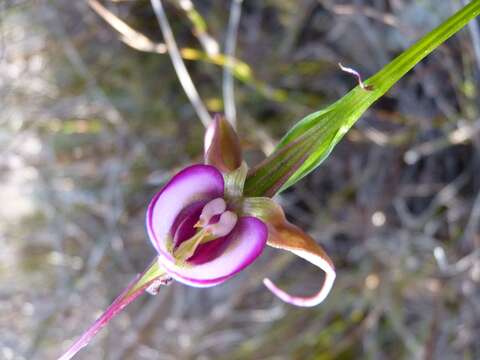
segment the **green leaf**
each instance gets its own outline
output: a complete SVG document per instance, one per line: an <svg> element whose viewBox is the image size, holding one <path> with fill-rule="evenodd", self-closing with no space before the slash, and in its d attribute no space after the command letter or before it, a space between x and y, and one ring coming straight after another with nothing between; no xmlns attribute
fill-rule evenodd
<svg viewBox="0 0 480 360"><path fill-rule="evenodd" d="M419 62L449 38L464 27L471 20L480 14L480 0L473 0L467 5L396 58L364 83L371 91L363 90L359 85L333 104L324 109L309 115L296 124L282 139L272 154L261 163L250 171L246 181L244 193L247 196L272 196L284 190L297 182L316 168L326 159L335 146L368 108Z"/></svg>

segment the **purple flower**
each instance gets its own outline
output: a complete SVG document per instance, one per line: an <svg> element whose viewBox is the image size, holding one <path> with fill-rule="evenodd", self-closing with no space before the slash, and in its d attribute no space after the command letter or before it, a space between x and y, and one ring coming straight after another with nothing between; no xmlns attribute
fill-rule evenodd
<svg viewBox="0 0 480 360"><path fill-rule="evenodd" d="M248 266L259 256L266 245L290 251L322 269L325 273L323 284L318 292L309 297L292 296L280 289L267 278L263 283L283 301L299 306L315 306L324 300L332 288L335 277L335 270L332 262L320 246L309 236L300 229L287 221L281 207L268 197L243 197L243 191L248 172L247 166L242 160L240 142L234 130L223 117L217 115L205 135L205 163L187 167L174 176L152 199L147 209L146 224L148 235L157 252L158 256L143 274L139 275L93 324L58 360L69 360L95 336L106 324L144 291L155 294L161 285L166 285L173 279L188 285L198 287L208 287L220 284Z"/></svg>
<svg viewBox="0 0 480 360"><path fill-rule="evenodd" d="M264 222L254 216L242 215L236 199L230 199L225 196L225 183L221 171L210 165L194 165L186 168L173 177L170 181L152 200L147 211L147 224L148 234L159 255L159 261L174 279L191 286L202 287L213 286L223 282L249 265L260 255L266 244L268 235L267 227Z"/></svg>
<svg viewBox="0 0 480 360"><path fill-rule="evenodd" d="M310 297L303 298L290 295L278 288L268 279L264 280L265 285L282 300L300 306L314 306L324 300L333 285L335 273L331 260L315 241L300 229L287 221L280 206L268 197L243 197L243 188L247 173L247 166L242 161L240 143L235 132L223 117L216 116L214 122L207 130L205 138L205 165L201 164L190 166L176 174L153 198L148 208L146 222L149 238L159 255L158 260L160 264L173 279L188 285L198 287L208 287L222 283L249 265L259 256L266 245L290 251L324 270L326 275L320 291Z"/></svg>

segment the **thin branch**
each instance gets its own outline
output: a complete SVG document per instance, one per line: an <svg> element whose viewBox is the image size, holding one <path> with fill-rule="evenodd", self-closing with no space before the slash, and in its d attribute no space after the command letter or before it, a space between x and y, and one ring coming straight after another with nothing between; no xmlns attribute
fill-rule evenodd
<svg viewBox="0 0 480 360"><path fill-rule="evenodd" d="M199 49L188 47L184 47L179 50L181 56L184 60L197 61L201 61L223 67L228 66L231 70L233 76L238 80L252 87L261 94L276 101L285 101L285 94L280 90L271 88L270 86L254 78L252 70L248 64L234 57L227 57L225 54L219 53L211 55ZM144 34L134 29L103 5L96 0L86 0L92 9L103 19L120 35L119 39L128 46L138 51L162 54L167 54L167 49L165 43L153 41Z"/></svg>
<svg viewBox="0 0 480 360"><path fill-rule="evenodd" d="M118 17L96 0L88 0L89 6L111 26L115 30L121 35L121 41L135 49L142 51L147 51L162 54L166 54L167 48L164 43L157 43L152 41L143 34L135 30Z"/></svg>
<svg viewBox="0 0 480 360"><path fill-rule="evenodd" d="M179 0L178 3L180 7L186 14L193 26L193 32L199 41L202 47L209 56L214 56L219 54L219 46L217 42L207 31L207 26L205 21L195 8L191 0Z"/></svg>
<svg viewBox="0 0 480 360"><path fill-rule="evenodd" d="M166 54L168 50L165 43L153 41L144 34L134 29L103 5L96 0L87 0L90 7L120 35L120 40L128 46L136 50L146 52L161 54ZM184 60L199 61L204 61L219 66L231 66L233 75L237 75L238 79L248 82L255 81L245 76L245 72L251 73L250 67L245 63L235 58L231 58L231 64L227 64L227 58L225 54L217 53L211 55L195 48L185 47L180 49L180 55ZM241 68L243 77L239 73Z"/></svg>
<svg viewBox="0 0 480 360"><path fill-rule="evenodd" d="M234 94L234 82L231 69L233 65L233 60L236 44L239 24L241 13L241 8L243 0L231 0L230 15L226 37L225 50L227 61L223 69L223 94L226 119L231 123L234 128L236 127L236 112Z"/></svg>
<svg viewBox="0 0 480 360"><path fill-rule="evenodd" d="M212 120L196 89L194 84L188 72L181 56L172 31L162 4L161 0L151 0L151 3L160 26L169 55L170 56L175 70L182 86L194 109L204 126L207 127Z"/></svg>

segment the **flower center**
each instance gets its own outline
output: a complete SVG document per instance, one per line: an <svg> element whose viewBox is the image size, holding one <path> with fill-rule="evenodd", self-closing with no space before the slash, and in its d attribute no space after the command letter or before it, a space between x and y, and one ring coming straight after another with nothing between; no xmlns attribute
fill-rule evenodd
<svg viewBox="0 0 480 360"><path fill-rule="evenodd" d="M217 198L212 200L205 205L202 210L201 214L197 223L194 227L203 227L211 222L215 216L220 215L225 212L227 206L225 200L222 198Z"/></svg>
<svg viewBox="0 0 480 360"><path fill-rule="evenodd" d="M203 208L198 221L194 226L197 230L195 234L187 240L183 241L177 248L172 251L175 259L180 262L184 262L192 256L193 256L199 245L204 244L216 239L227 235L232 231L236 224L238 219L237 215L233 211L226 210L227 207L224 198L217 198L207 203Z"/></svg>

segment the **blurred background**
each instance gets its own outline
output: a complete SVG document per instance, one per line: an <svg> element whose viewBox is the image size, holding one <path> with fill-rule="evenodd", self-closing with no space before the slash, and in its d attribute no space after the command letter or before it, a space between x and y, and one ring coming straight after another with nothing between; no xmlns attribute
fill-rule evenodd
<svg viewBox="0 0 480 360"><path fill-rule="evenodd" d="M434 52L367 112L319 169L279 197L291 221L309 231L331 256L338 270L338 279L327 302L313 309L294 308L275 298L260 282L267 275L294 294L307 294L318 288L323 272L291 255L268 248L252 266L225 284L209 289L196 289L177 284L162 288L157 296L144 295L102 331L77 359L480 359L480 136L479 132L480 34L477 20ZM149 1L3 0L0 4L0 286L0 359L53 359L59 356L94 320L135 275L147 266L155 254L144 230L144 215L149 199L175 171L193 162L201 162L204 127L180 85L165 47L159 25ZM356 85L355 79L339 70L337 62L353 67L368 77L463 5L459 0L370 0L196 1L163 1L171 27L189 72L208 111L223 111L225 99L235 102L237 125L250 166L267 155L286 130L306 115L334 101ZM235 54L233 65L235 95L223 97L225 52ZM236 37L234 21L240 16Z"/></svg>

